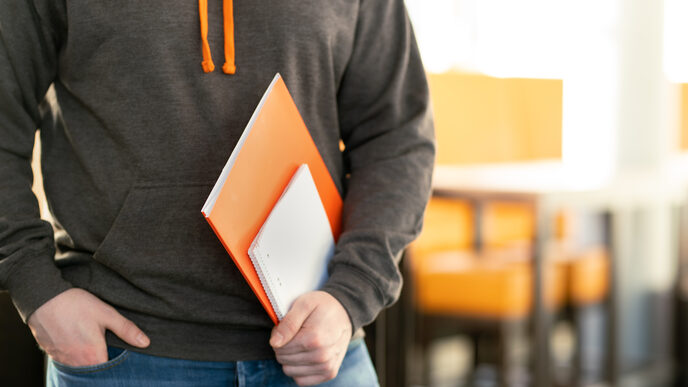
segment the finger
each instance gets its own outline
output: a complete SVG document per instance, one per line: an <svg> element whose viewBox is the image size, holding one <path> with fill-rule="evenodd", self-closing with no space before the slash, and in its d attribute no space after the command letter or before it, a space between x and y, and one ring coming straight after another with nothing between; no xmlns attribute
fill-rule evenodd
<svg viewBox="0 0 688 387"><path fill-rule="evenodd" d="M270 345L274 348L279 348L290 342L294 338L301 328L304 322L314 309L309 303L300 301L298 298L294 303L292 307L285 316L273 330L270 339Z"/></svg>
<svg viewBox="0 0 688 387"><path fill-rule="evenodd" d="M314 332L303 326L292 339L278 348L274 348L275 354L285 355L311 352L320 350L329 347L329 339L322 334L317 332Z"/></svg>
<svg viewBox="0 0 688 387"><path fill-rule="evenodd" d="M289 376L293 378L303 377L308 376L322 376L327 374L331 371L327 364L317 364L319 365L301 366L283 366L282 368L284 373Z"/></svg>
<svg viewBox="0 0 688 387"><path fill-rule="evenodd" d="M105 327L113 332L117 336L125 342L135 347L144 348L150 344L150 339L131 321L127 319L117 312L113 310L111 317Z"/></svg>
<svg viewBox="0 0 688 387"><path fill-rule="evenodd" d="M324 375L313 375L301 377L295 377L294 379L296 383L300 386L311 386L326 382L335 378L337 374L338 373L334 372L334 371Z"/></svg>
<svg viewBox="0 0 688 387"><path fill-rule="evenodd" d="M331 335L329 331L311 329L310 324L309 327L302 328L292 340L279 348L274 348L275 355L288 355L304 353L310 353L326 349L339 347L349 342L348 335L344 332L340 332L338 337Z"/></svg>
<svg viewBox="0 0 688 387"><path fill-rule="evenodd" d="M281 354L276 352L276 359L280 364L294 366L300 365L304 366L321 364L329 361L338 355L330 349L329 349L315 351L294 353L295 354Z"/></svg>
<svg viewBox="0 0 688 387"><path fill-rule="evenodd" d="M293 378L300 385L309 385L318 384L335 378L338 373L340 366L347 351L340 351L334 353L330 352L331 356L327 356L327 353L323 353L323 357L317 358L317 364L312 364L306 365L279 362L283 365L283 370L285 374ZM298 355L289 355L292 359L298 357ZM303 356L300 360L304 360Z"/></svg>

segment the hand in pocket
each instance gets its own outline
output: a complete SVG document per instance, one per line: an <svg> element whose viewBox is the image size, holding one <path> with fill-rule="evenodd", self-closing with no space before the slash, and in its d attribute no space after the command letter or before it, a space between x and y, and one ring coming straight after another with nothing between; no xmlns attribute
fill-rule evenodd
<svg viewBox="0 0 688 387"><path fill-rule="evenodd" d="M35 311L28 320L28 324L36 340L49 356L58 362L68 366L79 367L99 364L108 361L107 347L105 340L105 329L110 330L125 342L133 346L143 348L147 347L151 340L132 322L124 317L112 307L85 290L73 288L58 295L47 302Z"/></svg>

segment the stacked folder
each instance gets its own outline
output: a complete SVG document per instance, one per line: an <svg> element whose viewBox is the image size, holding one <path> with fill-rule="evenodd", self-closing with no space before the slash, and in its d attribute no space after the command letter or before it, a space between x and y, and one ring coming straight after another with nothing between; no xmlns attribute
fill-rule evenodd
<svg viewBox="0 0 688 387"><path fill-rule="evenodd" d="M202 209L203 214L275 324L283 317L294 298L306 291L314 290L323 284L327 263L334 250L334 244L340 232L343 201L335 184L281 76L277 74L263 96ZM248 250L253 251L256 258L252 260Z"/></svg>

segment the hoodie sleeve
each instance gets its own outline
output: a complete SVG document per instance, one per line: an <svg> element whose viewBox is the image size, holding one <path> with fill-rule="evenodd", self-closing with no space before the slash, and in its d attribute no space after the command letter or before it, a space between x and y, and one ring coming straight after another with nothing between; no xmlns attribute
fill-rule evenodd
<svg viewBox="0 0 688 387"><path fill-rule="evenodd" d="M56 75L56 55L59 39L57 18L61 14L59 9L49 9L30 0L10 0L0 2L0 290L8 290L24 322L40 305L72 286L62 278L54 262L54 243L51 225L40 219L37 201L31 190L33 177L30 164L35 134L40 121L39 105ZM51 2L50 7L58 7L57 2Z"/></svg>
<svg viewBox="0 0 688 387"><path fill-rule="evenodd" d="M354 332L359 328L373 321L379 312L398 298L402 282L398 262L401 252L419 233L424 209L429 197L435 150L433 126L430 109L427 82L409 20L402 0L362 0L360 6L354 48L338 92L339 117L342 137L345 147L344 156L349 175L344 201L343 230L329 268L330 277L324 289L340 301L349 314Z"/></svg>

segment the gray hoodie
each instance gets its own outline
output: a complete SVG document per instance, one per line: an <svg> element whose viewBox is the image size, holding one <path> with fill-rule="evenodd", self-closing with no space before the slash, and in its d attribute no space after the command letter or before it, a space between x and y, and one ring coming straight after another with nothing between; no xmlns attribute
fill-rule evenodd
<svg viewBox="0 0 688 387"><path fill-rule="evenodd" d="M47 300L72 287L84 288L104 300L142 328L152 340L149 348L140 351L156 355L201 360L249 360L275 356L267 343L272 323L199 211L270 80L277 72L281 73L344 199L342 232L329 268L330 277L324 288L345 306L355 330L372 321L381 309L396 301L402 282L396 263L401 250L417 235L429 193L434 146L426 80L402 0L363 0L235 1L232 20L234 36L225 36L221 1L209 1L207 47L218 67L207 74L201 66L203 47L198 4L193 1L148 0L144 1L9 0L0 2L0 289L7 289L24 320ZM30 160L36 128L41 135L44 184L54 225L41 221L31 186ZM235 61L234 75L222 72L222 54ZM128 347L109 333L108 343Z"/></svg>

